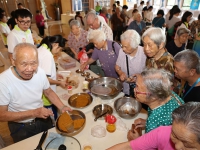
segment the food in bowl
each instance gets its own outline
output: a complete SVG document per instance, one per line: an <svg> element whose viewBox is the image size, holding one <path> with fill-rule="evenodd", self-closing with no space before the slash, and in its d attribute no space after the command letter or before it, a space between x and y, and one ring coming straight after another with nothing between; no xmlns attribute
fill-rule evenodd
<svg viewBox="0 0 200 150"><path fill-rule="evenodd" d="M68 132L68 130L67 129L71 127L73 125L73 121L70 116L67 112L66 112L62 114L59 119L58 123L58 127L62 130Z"/></svg>
<svg viewBox="0 0 200 150"><path fill-rule="evenodd" d="M68 132L68 130L72 125L75 130L76 130L82 127L85 122L85 119L78 119L72 120L69 114L65 112L66 113L63 113L60 117L58 121L58 125L59 129L63 131Z"/></svg>
<svg viewBox="0 0 200 150"><path fill-rule="evenodd" d="M82 127L85 121L85 119L76 119L75 121L74 119L74 123L73 126L74 124L74 129L78 129Z"/></svg>
<svg viewBox="0 0 200 150"><path fill-rule="evenodd" d="M83 108L91 104L93 100L91 96L92 95L90 95L86 93L79 93L75 94L71 96L70 97L68 100L69 105L76 108Z"/></svg>

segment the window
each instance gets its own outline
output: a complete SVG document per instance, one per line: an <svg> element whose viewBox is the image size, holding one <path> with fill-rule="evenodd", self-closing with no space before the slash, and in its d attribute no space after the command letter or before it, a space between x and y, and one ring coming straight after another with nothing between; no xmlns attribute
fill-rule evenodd
<svg viewBox="0 0 200 150"><path fill-rule="evenodd" d="M158 8L162 7L161 6L162 0L154 0L154 4L153 7Z"/></svg>
<svg viewBox="0 0 200 150"><path fill-rule="evenodd" d="M98 4L102 7L109 7L110 5L110 0L94 0L94 6L98 5L97 4L98 1L100 3ZM120 1L120 3L121 3L121 2Z"/></svg>
<svg viewBox="0 0 200 150"><path fill-rule="evenodd" d="M184 0L183 3L182 9L187 10L191 9L190 8L190 5L192 1L193 0ZM198 3L198 2L197 1L197 3Z"/></svg>
<svg viewBox="0 0 200 150"><path fill-rule="evenodd" d="M132 9L134 6L134 4L137 4L137 0L127 0L127 3L128 9Z"/></svg>
<svg viewBox="0 0 200 150"><path fill-rule="evenodd" d="M170 9L174 6L176 1L174 0L168 0L167 3L167 8L171 8Z"/></svg>

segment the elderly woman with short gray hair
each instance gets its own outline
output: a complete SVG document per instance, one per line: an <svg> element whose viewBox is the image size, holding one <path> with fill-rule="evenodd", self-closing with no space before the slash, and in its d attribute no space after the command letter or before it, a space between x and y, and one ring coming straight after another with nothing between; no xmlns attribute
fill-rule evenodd
<svg viewBox="0 0 200 150"><path fill-rule="evenodd" d="M173 110L185 102L180 98L180 97L171 90L173 76L167 71L163 69L155 69L153 68L148 70L144 70L141 74L137 74L136 77L136 86L134 89L136 100L147 105L148 107L148 115L147 120L142 119L140 118L135 120L134 123L137 129L137 127L145 127L145 133L147 133L156 128L162 125L164 126L171 125L172 121L171 115ZM128 133L128 139L132 139L136 138L137 133L134 134L131 132Z"/></svg>
<svg viewBox="0 0 200 150"><path fill-rule="evenodd" d="M131 22L128 27L128 30L133 29L131 30L135 30L139 33L138 34L142 36L142 32L144 28L145 30L146 26L146 23L142 20L142 16L140 12L138 12L134 14L134 21Z"/></svg>
<svg viewBox="0 0 200 150"><path fill-rule="evenodd" d="M122 48L119 52L119 54L115 67L115 69L119 76L121 81L125 81L123 83L123 92L127 95L132 95L133 91L134 90L130 91L131 88L128 79L131 79L132 75L137 74L142 72L142 71L145 67L146 60L146 56L144 53L143 47L139 46L140 42L140 35L134 30L128 30L121 35L121 40Z"/></svg>
<svg viewBox="0 0 200 150"><path fill-rule="evenodd" d="M165 33L162 29L154 27L151 27L144 32L142 36L142 40L144 45L144 51L147 57L146 63L146 67L149 68L157 68L155 69L163 68L166 70L167 70L173 74L174 74L173 63L173 56L166 50L165 45L166 41L166 37Z"/></svg>
<svg viewBox="0 0 200 150"><path fill-rule="evenodd" d="M186 28L179 28L177 31L176 35L177 35L175 39L169 42L166 46L167 49L169 53L173 55L174 56L179 52L185 49L187 41L188 41L189 33L190 35L190 30Z"/></svg>
<svg viewBox="0 0 200 150"><path fill-rule="evenodd" d="M67 43L71 50L74 54L76 59L77 59L77 56L80 48L84 48L88 43L87 38L88 32L82 29L80 25L80 22L77 20L73 20L69 23L71 31L67 38L68 42Z"/></svg>
<svg viewBox="0 0 200 150"><path fill-rule="evenodd" d="M91 57L87 62L81 65L81 70L83 70L87 65L91 64L95 61L99 59L101 66L105 74L105 76L110 77L118 78L118 76L115 70L115 66L117 58L118 58L119 52L121 48L120 46L117 42L111 41L106 39L106 36L104 32L100 30L92 30L88 36L88 40L92 42L93 43L95 47Z"/></svg>

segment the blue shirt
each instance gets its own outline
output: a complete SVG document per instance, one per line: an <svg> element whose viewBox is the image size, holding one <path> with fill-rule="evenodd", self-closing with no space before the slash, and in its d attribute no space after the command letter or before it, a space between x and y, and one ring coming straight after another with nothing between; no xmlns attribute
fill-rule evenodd
<svg viewBox="0 0 200 150"><path fill-rule="evenodd" d="M154 27L158 27L162 28L164 23L165 23L165 19L162 17L155 17L152 22L152 23Z"/></svg>

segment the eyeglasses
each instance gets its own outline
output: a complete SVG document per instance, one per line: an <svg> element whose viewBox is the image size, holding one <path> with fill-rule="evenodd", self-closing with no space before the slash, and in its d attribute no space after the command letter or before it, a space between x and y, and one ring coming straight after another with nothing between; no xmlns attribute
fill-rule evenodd
<svg viewBox="0 0 200 150"><path fill-rule="evenodd" d="M96 19L96 17L93 22L90 24L88 24L89 27L93 27L94 23Z"/></svg>
<svg viewBox="0 0 200 150"><path fill-rule="evenodd" d="M21 25L29 25L31 22L31 20L26 21L22 21L18 20Z"/></svg>

